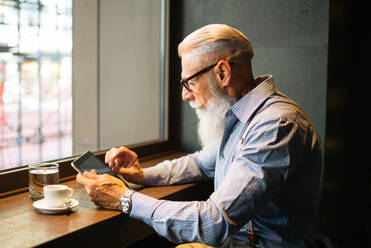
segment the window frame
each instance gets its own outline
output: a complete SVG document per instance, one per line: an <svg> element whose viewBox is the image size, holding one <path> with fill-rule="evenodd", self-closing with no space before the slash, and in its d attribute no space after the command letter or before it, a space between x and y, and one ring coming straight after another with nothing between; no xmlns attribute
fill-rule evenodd
<svg viewBox="0 0 371 248"><path fill-rule="evenodd" d="M164 125L167 130L167 139L154 141L132 145L127 147L137 153L139 158L151 156L158 154L163 154L171 152L180 151L179 140L179 115L175 109L179 109L179 102L177 99L181 96L180 92L181 88L179 85L172 83L167 83L165 89L167 97L164 100L164 104L167 104L167 119L165 119ZM166 68L165 77L168 82L176 82L180 71L180 61L177 54L177 45L180 39L178 28L180 18L178 14L178 4L174 1L164 0L166 8L166 25L167 33L165 41L166 60L165 65ZM7 169L0 172L0 198L15 194L22 192L28 191L28 165L24 165L16 168ZM70 163L80 155L73 155L75 156L57 159L51 161L59 164L59 178L60 182L74 179L77 173L72 167ZM99 159L104 160L105 153L109 150L93 151Z"/></svg>
<svg viewBox="0 0 371 248"><path fill-rule="evenodd" d="M6 196L21 192L27 191L28 189L29 178L28 171L28 164L14 169L10 169L0 172L0 198ZM168 141L161 141L148 143L144 143L131 146L127 147L132 150L138 154L139 158L143 157L147 157L156 154L161 154L171 152L171 147L175 147L171 141L167 140ZM59 178L60 182L61 182L73 179L78 173L71 167L71 162L76 159L79 155L64 158L48 161L46 162L54 162L59 164ZM108 150L107 150L93 152L97 157L103 161L105 154Z"/></svg>

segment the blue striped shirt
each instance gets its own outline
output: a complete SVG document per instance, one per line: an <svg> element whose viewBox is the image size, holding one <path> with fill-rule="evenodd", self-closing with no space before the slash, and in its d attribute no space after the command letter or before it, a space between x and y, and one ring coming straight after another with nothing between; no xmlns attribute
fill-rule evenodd
<svg viewBox="0 0 371 248"><path fill-rule="evenodd" d="M145 181L146 185L164 185L185 183L214 178L214 191L206 201L180 202L155 199L136 192L132 198L133 207L130 216L142 220L155 229L157 233L176 243L191 242L199 242L218 247L230 236L248 244L246 229L252 226L256 240L255 247L313 247L313 238L317 234L319 218L317 211L320 191L320 174L322 161L319 138L309 120L298 105L275 88L273 76L262 76L263 82L234 104L226 114L224 134L219 150L211 152L201 151L170 161L165 161L153 167L144 169ZM247 227L247 222L252 225Z"/></svg>

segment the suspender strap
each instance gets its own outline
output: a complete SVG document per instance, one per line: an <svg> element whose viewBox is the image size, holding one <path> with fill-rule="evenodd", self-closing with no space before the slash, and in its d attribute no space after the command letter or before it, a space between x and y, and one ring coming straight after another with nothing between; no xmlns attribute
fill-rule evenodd
<svg viewBox="0 0 371 248"><path fill-rule="evenodd" d="M249 231L246 231L249 242L252 248L255 247L255 240L254 233Z"/></svg>

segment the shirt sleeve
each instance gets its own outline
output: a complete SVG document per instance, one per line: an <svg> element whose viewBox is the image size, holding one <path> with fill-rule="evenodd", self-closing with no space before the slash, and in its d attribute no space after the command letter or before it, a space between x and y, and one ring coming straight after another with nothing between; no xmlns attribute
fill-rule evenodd
<svg viewBox="0 0 371 248"><path fill-rule="evenodd" d="M139 193L133 194L133 208L131 213L132 217L141 219L154 228L156 232L174 242L199 242L214 246L221 245L231 233L236 232L245 224L271 199L275 196L288 174L290 165L290 148L293 144L297 147L300 141L299 125L293 119L280 118L271 118L263 122L256 122L250 131L242 147L241 151L229 165L228 171L217 190L206 201L180 202L157 200Z"/></svg>
<svg viewBox="0 0 371 248"><path fill-rule="evenodd" d="M215 228L228 228L228 224L219 209L211 199L204 201L181 202L177 201L159 200L137 192L132 195L132 209L130 215L131 217L142 220L153 228L160 235L165 237L175 243L196 242L203 243L214 246L219 245L226 239L229 232L228 230L219 230L215 232Z"/></svg>
<svg viewBox="0 0 371 248"><path fill-rule="evenodd" d="M202 150L197 153L197 157L199 166L203 172L207 177L212 178L214 177L215 171L216 160L218 152L218 149L215 149L211 151L207 150Z"/></svg>
<svg viewBox="0 0 371 248"><path fill-rule="evenodd" d="M205 173L203 167L199 165L199 161L200 153L203 160L203 165L208 162L204 162L213 155L207 155L203 152L197 152L172 160L166 160L160 163L155 166L143 169L145 179L144 184L152 186L161 185L181 184L198 181L209 178L210 172Z"/></svg>

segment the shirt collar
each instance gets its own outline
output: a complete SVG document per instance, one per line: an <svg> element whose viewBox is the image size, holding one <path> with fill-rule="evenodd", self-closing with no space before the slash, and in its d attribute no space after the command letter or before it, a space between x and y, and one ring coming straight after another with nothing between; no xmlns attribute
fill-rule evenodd
<svg viewBox="0 0 371 248"><path fill-rule="evenodd" d="M257 80L259 79L263 81L234 104L231 108L231 110L234 114L241 122L246 123L259 106L270 96L276 92L276 89L274 84L274 80L272 75L263 75L254 79Z"/></svg>

